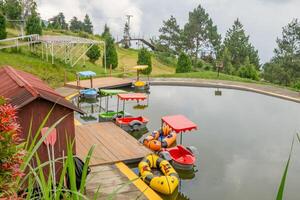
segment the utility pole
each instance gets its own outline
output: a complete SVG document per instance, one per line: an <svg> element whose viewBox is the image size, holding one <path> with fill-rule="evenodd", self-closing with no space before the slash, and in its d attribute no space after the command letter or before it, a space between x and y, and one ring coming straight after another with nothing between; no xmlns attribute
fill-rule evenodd
<svg viewBox="0 0 300 200"><path fill-rule="evenodd" d="M124 31L124 36L123 40L124 42L124 46L125 48L129 48L131 46L130 41L131 38L130 33L130 21L131 17L134 17L131 15L126 15L127 20L125 24Z"/></svg>

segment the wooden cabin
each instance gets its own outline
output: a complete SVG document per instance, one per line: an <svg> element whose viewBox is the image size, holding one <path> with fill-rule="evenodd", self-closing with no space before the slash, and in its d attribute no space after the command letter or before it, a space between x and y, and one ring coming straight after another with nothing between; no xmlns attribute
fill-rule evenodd
<svg viewBox="0 0 300 200"><path fill-rule="evenodd" d="M7 98L9 102L17 107L18 111L18 120L21 126L21 136L25 141L28 137L33 139L43 121L51 109L54 108L44 127L51 127L56 122L63 117L67 117L56 127L57 139L54 146L55 152L55 157L58 158L66 155L67 149L67 137L71 140L75 140L74 111L81 113L83 112L73 104L66 100L54 90L37 77L33 75L13 68L9 66L0 67L0 96ZM39 156L42 162L48 161L47 147L44 142L38 150ZM76 149L74 144L73 153L76 154ZM31 122L32 120L32 125L31 132L29 132ZM61 168L61 164L56 167ZM41 138L40 134L39 138Z"/></svg>

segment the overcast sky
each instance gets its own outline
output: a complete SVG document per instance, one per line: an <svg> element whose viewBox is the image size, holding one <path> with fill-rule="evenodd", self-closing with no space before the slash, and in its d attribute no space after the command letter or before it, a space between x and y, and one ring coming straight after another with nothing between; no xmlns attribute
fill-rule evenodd
<svg viewBox="0 0 300 200"><path fill-rule="evenodd" d="M102 33L105 22L110 26L114 36L120 38L123 32L123 27L126 19L125 15L129 14L133 16L131 24L132 26L132 34L141 35L148 37L157 35L159 27L162 25L162 20L166 20L172 15L176 17L181 26L188 20L188 12L200 4L204 7L218 27L218 30L224 38L226 32L236 18L240 19L244 26L246 33L250 35L250 39L254 46L259 50L259 54L262 62L268 61L273 56L273 50L276 45L275 41L277 37L281 35L282 28L294 18L300 18L300 0L201 0L109 0L38 0L39 10L43 19L48 19L60 12L64 13L68 21L75 15L81 20L87 12L90 16L94 25L94 31L97 33Z"/></svg>

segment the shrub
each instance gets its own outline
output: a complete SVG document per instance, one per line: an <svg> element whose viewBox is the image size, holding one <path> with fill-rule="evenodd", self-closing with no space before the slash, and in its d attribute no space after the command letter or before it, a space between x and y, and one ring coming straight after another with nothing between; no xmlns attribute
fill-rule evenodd
<svg viewBox="0 0 300 200"><path fill-rule="evenodd" d="M5 39L7 37L6 26L6 21L5 17L1 14L0 15L0 39Z"/></svg>
<svg viewBox="0 0 300 200"><path fill-rule="evenodd" d="M41 24L40 19L37 15L32 15L28 17L26 24L26 34L30 35L31 34L40 34L41 36L42 32L42 28Z"/></svg>
<svg viewBox="0 0 300 200"><path fill-rule="evenodd" d="M145 48L144 48L140 49L140 50L138 54L138 59L137 64L140 65L148 65L148 68L145 69L141 71L141 73L147 75L151 74L152 70L152 66L151 55L149 51Z"/></svg>
<svg viewBox="0 0 300 200"><path fill-rule="evenodd" d="M240 67L238 71L238 75L243 78L248 78L254 80L259 80L259 78L257 70L256 70L254 65L250 64L251 65L245 65Z"/></svg>
<svg viewBox="0 0 300 200"><path fill-rule="evenodd" d="M105 38L106 48L106 66L109 68L111 64L113 70L114 69L118 66L118 57L116 49L114 42L114 40L111 35L107 35Z"/></svg>
<svg viewBox="0 0 300 200"><path fill-rule="evenodd" d="M293 88L294 88L298 90L300 90L300 80L296 82L293 86Z"/></svg>
<svg viewBox="0 0 300 200"><path fill-rule="evenodd" d="M17 122L16 112L16 108L10 104L6 103L6 99L0 98L0 148L1 146L0 153L0 198L13 195L17 188L17 179L22 177L24 174L20 169L21 164L23 163L23 158L26 153L19 148L18 147L21 141L20 138L20 132L19 125Z"/></svg>
<svg viewBox="0 0 300 200"><path fill-rule="evenodd" d="M181 53L179 56L177 64L176 73L181 73L190 72L192 68L192 64L190 59L185 53Z"/></svg>
<svg viewBox="0 0 300 200"><path fill-rule="evenodd" d="M98 45L94 45L87 51L86 55L92 63L94 63L100 58L101 52L100 54L100 49Z"/></svg>

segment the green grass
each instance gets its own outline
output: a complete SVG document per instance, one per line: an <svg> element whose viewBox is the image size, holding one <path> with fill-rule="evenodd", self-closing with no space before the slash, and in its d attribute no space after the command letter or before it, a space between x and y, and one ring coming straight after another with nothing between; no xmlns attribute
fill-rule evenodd
<svg viewBox="0 0 300 200"><path fill-rule="evenodd" d="M208 71L201 71L199 72L182 73L166 74L162 74L152 76L154 77L162 77L169 78L173 77L178 78L192 78L211 79L215 79L233 81L245 82L256 83L261 83L261 82L243 78L236 76L220 73L218 78L218 72Z"/></svg>
<svg viewBox="0 0 300 200"><path fill-rule="evenodd" d="M52 87L59 87L63 85L64 81L64 74L66 73L67 82L76 80L76 72L80 71L89 70L96 72L97 76L105 76L111 72L108 68L106 74L102 64L102 59L100 59L94 64L88 61L86 61L84 66L83 60L79 62L73 67L58 60L56 60L53 66L50 61L42 60L40 55L34 55L28 51L27 47L21 47L21 53L10 50L0 50L0 67L4 65L9 65L18 69L23 70L38 76ZM151 76L154 77L161 77L170 78L168 77L187 78L213 79L253 83L274 85L261 81L255 81L221 73L219 77L218 77L216 72L210 71L203 71L187 73L175 73L176 58L165 57L162 53L153 53L152 62L153 70ZM131 68L136 65L137 65L138 51L133 49L126 49L117 47L119 65L116 69L112 70L112 76L118 76L135 77L137 72ZM46 35L63 35L82 36L97 40L101 40L100 36L88 35L90 34L74 33L69 31L59 30L45 30L43 34ZM9 37L13 37L18 36L19 33L16 29L7 29ZM297 91L295 88L286 88L292 90ZM284 87L275 85L278 87Z"/></svg>

